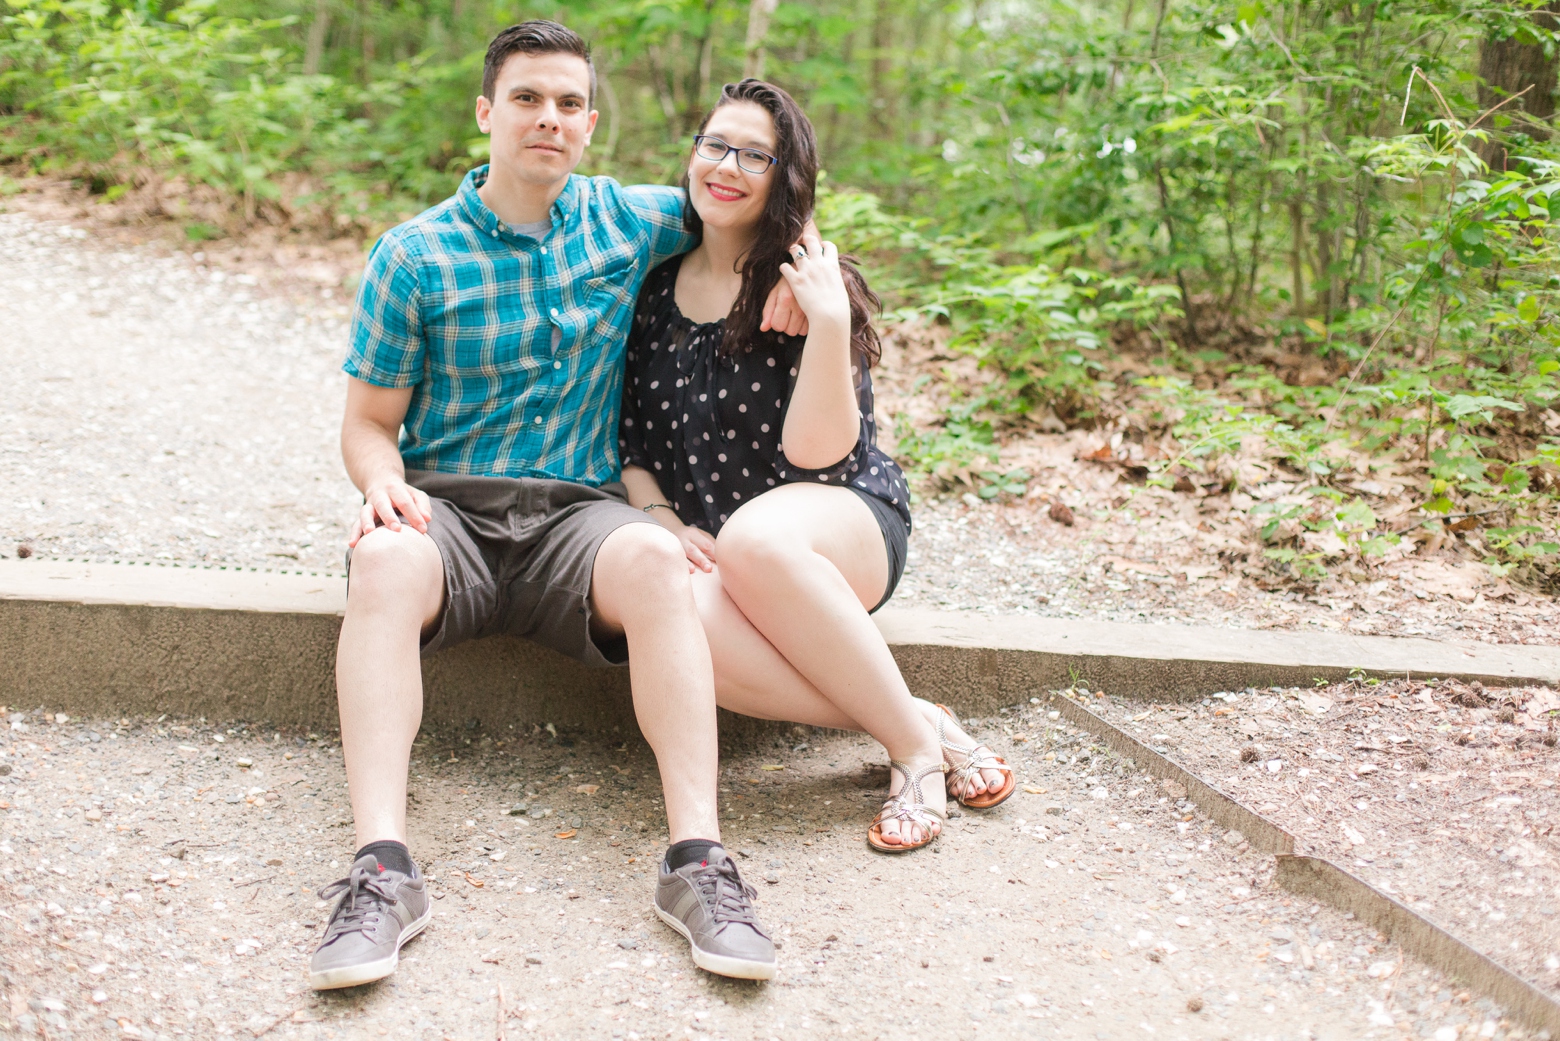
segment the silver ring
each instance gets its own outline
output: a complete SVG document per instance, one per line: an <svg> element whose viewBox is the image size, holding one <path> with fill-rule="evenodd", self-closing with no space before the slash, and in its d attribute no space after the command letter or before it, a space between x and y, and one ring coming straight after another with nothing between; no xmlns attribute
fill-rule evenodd
<svg viewBox="0 0 1560 1041"><path fill-rule="evenodd" d="M806 247L801 244L797 244L793 247L794 253L794 257L798 260L806 258L808 254Z"/></svg>

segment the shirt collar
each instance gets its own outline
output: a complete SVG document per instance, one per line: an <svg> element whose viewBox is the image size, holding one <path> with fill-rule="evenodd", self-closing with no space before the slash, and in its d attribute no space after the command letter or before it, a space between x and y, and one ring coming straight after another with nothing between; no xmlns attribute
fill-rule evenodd
<svg viewBox="0 0 1560 1041"><path fill-rule="evenodd" d="M470 171L463 180L457 192L457 203L462 215L482 233L491 235L496 233L511 234L511 228L499 219L488 207L479 195L477 190L488 180L489 166L485 164ZM570 221L580 208L583 177L571 174L563 190L552 206L551 216L555 224L560 226Z"/></svg>

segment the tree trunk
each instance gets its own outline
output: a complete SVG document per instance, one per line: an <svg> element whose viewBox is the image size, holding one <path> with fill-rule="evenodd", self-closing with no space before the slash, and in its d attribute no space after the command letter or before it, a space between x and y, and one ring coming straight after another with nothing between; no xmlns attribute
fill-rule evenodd
<svg viewBox="0 0 1560 1041"><path fill-rule="evenodd" d="M763 78L766 54L764 47L771 19L778 5L778 0L751 0L745 43L744 78Z"/></svg>
<svg viewBox="0 0 1560 1041"><path fill-rule="evenodd" d="M1481 45L1479 69L1479 103L1482 109L1487 109L1529 87L1528 93L1500 110L1512 118L1516 129L1537 139L1547 139L1550 133L1547 122L1555 113L1554 94L1557 82L1557 58L1546 57L1543 46L1514 36L1503 39L1487 37ZM1560 1L1531 12L1534 27L1544 31L1560 30ZM1501 141L1490 139L1480 146L1481 157L1496 171L1504 170L1507 164L1507 152ZM1491 129L1487 121L1482 128Z"/></svg>
<svg viewBox="0 0 1560 1041"><path fill-rule="evenodd" d="M894 15L889 0L876 0L872 29L873 51L871 67L871 91L872 119L879 136L885 135L892 124L888 81L891 69L892 27Z"/></svg>
<svg viewBox="0 0 1560 1041"><path fill-rule="evenodd" d="M318 75L322 63L329 25L329 13L328 0L316 0L314 13L307 38L303 69L305 75Z"/></svg>

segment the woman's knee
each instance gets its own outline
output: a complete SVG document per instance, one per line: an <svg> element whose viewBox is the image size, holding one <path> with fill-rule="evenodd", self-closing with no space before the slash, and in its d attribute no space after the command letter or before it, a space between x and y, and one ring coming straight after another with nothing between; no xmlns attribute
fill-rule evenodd
<svg viewBox="0 0 1560 1041"><path fill-rule="evenodd" d="M745 517L739 511L721 530L716 540L716 560L726 582L740 584L768 579L788 570L811 553L811 548L795 534L794 526L785 524L784 518L773 512L756 512Z"/></svg>

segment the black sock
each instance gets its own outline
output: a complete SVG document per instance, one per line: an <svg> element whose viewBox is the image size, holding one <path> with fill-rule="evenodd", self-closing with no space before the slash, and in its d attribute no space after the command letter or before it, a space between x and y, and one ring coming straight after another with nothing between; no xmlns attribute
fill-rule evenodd
<svg viewBox="0 0 1560 1041"><path fill-rule="evenodd" d="M675 843L668 848L665 859L670 869L674 871L691 863L707 860L710 850L723 848L720 842L711 840L697 839L689 839Z"/></svg>
<svg viewBox="0 0 1560 1041"><path fill-rule="evenodd" d="M375 856L381 870L388 869L397 871L409 876L414 873L414 868L408 847L403 843L391 840L383 840L370 843L358 850L354 860L370 854Z"/></svg>

